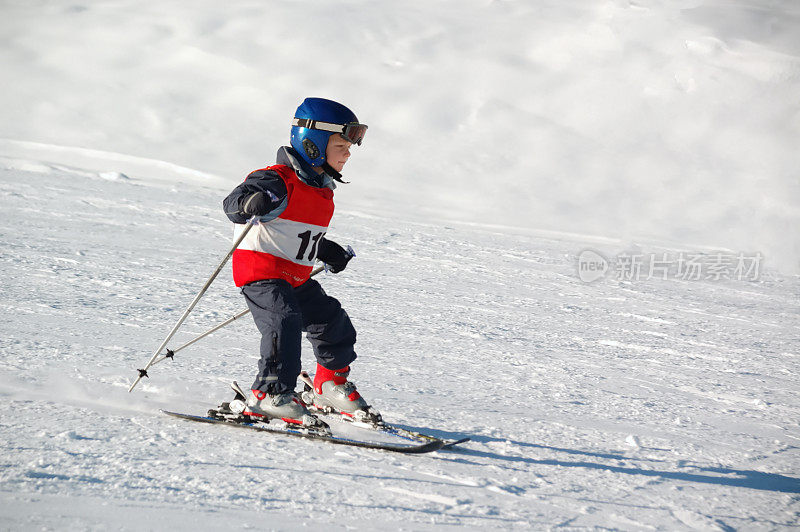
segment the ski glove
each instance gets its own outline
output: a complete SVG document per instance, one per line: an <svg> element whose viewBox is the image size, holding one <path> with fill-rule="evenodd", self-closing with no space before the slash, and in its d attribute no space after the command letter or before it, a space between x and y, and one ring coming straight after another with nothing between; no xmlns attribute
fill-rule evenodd
<svg viewBox="0 0 800 532"><path fill-rule="evenodd" d="M329 266L332 273L338 273L344 270L354 255L340 246L340 245L332 241L322 238L318 245L317 259L323 262Z"/></svg>
<svg viewBox="0 0 800 532"><path fill-rule="evenodd" d="M244 199L241 210L245 215L252 216L263 216L271 212L274 207L272 200L263 192L259 191L248 196Z"/></svg>

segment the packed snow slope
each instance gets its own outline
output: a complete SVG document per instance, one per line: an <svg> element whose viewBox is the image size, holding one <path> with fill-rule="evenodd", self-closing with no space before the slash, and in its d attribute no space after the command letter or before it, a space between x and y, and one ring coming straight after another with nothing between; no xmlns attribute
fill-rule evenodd
<svg viewBox="0 0 800 532"><path fill-rule="evenodd" d="M793 530L800 520L800 289L799 268L800 6L786 1L439 1L376 2L214 1L143 3L115 0L69 2L2 2L0 61L5 82L0 88L0 393L5 407L0 415L0 529L295 529L304 525L337 529L476 529ZM271 163L297 104L311 94L350 104L371 129L345 169L351 184L338 188L331 237L359 252L345 273L320 278L326 290L343 302L360 333L352 378L388 420L445 437L472 437L461 449L424 456L402 456L185 423L159 414L160 407L200 413L229 398L228 381L250 382L257 362L258 336L252 321L238 321L162 364L130 395L126 389L228 249L233 230L221 211L221 200L249 171ZM175 340L187 340L245 308L226 268ZM675 268L761 256L757 270L704 270L702 275L677 275ZM650 258L641 271L617 270L625 258ZM654 267L657 259L671 261L668 272Z"/></svg>
<svg viewBox="0 0 800 532"><path fill-rule="evenodd" d="M81 151L72 158L94 156L102 171L6 156L0 162L0 262L2 269L0 344L0 440L4 449L0 476L0 529L295 529L304 525L328 529L548 529L778 530L796 527L800 513L800 353L797 348L799 279L764 270L758 280L603 279L585 284L575 270L580 249L607 249L613 241L478 225L409 222L363 213L340 188L331 237L354 246L359 255L343 274L322 276L325 289L344 303L360 333L352 376L361 391L390 421L445 437L472 437L461 449L422 456L403 456L187 423L159 414L161 408L200 413L230 397L229 381L249 382L255 372L259 339L251 320L238 321L176 355L174 362L157 365L132 394L127 387L230 246L232 229L219 210L225 186L176 167L170 183L155 177L166 165L127 157ZM245 308L227 267L170 346L178 345ZM135 175L119 171L131 163L140 169ZM304 352L304 365L313 369L313 354ZM53 147L51 161L67 153Z"/></svg>
<svg viewBox="0 0 800 532"><path fill-rule="evenodd" d="M800 273L800 187L797 170L800 165L800 4L794 0L625 0L579 1L443 0L301 2L289 0L179 1L144 3L133 0L59 2L38 0L0 3L1 65L5 82L0 89L0 137L109 151L175 163L236 180L273 158L275 144L286 140L291 114L305 95L329 97L349 104L371 130L350 164L351 198L367 212L416 220L443 219L484 222L608 236L629 241L646 236L742 251L762 251L773 267Z"/></svg>

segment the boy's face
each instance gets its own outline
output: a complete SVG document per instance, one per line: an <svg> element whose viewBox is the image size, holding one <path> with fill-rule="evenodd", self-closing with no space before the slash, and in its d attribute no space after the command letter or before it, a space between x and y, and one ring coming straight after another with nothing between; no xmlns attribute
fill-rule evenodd
<svg viewBox="0 0 800 532"><path fill-rule="evenodd" d="M350 148L352 144L344 139L340 134L337 133L330 136L326 150L326 160L330 166L334 168L337 172L341 172L350 155Z"/></svg>

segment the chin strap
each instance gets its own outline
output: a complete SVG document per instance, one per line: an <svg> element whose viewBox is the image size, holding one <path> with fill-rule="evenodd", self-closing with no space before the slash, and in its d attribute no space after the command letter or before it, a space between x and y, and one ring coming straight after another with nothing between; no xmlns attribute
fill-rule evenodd
<svg viewBox="0 0 800 532"><path fill-rule="evenodd" d="M323 163L322 168L324 171L336 181L343 184L347 184L351 183L342 180L342 175L326 162Z"/></svg>

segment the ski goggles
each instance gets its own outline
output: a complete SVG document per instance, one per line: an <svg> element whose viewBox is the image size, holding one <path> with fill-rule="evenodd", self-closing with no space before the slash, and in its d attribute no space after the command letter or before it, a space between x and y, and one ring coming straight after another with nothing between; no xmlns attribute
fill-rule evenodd
<svg viewBox="0 0 800 532"><path fill-rule="evenodd" d="M317 130L339 133L345 140L353 144L361 145L368 126L356 122L352 122L345 124L336 124L308 119L294 118L292 125L294 126Z"/></svg>

